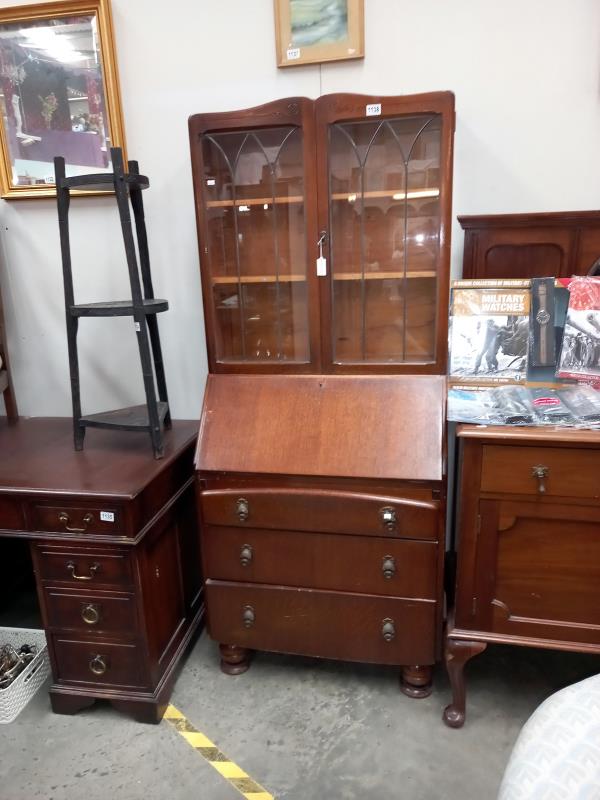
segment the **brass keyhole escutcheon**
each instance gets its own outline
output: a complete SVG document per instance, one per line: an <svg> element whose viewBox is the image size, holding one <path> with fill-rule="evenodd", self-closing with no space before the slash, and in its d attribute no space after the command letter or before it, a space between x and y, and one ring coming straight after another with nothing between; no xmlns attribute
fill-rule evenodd
<svg viewBox="0 0 600 800"><path fill-rule="evenodd" d="M245 628L249 628L253 626L255 621L255 613L253 607L249 605L245 605L243 609L242 618L243 624Z"/></svg>
<svg viewBox="0 0 600 800"><path fill-rule="evenodd" d="M392 555L387 555L383 557L382 564L382 571L384 578L388 580L392 578L395 574L396 570L395 560Z"/></svg>
<svg viewBox="0 0 600 800"><path fill-rule="evenodd" d="M100 619L100 605L92 603L87 603L82 606L81 612L81 616L83 620L86 624L93 625L97 624Z"/></svg>
<svg viewBox="0 0 600 800"><path fill-rule="evenodd" d="M539 464L532 467L532 475L537 479L538 483L538 492L541 494L547 493L546 492L545 478L549 475L550 470L548 466Z"/></svg>

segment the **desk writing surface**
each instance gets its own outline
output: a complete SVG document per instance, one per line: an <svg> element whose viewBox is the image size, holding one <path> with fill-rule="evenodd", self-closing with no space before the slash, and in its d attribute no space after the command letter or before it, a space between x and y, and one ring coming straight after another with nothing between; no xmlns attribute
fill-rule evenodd
<svg viewBox="0 0 600 800"><path fill-rule="evenodd" d="M9 425L4 418L0 419L0 493L66 493L71 494L133 497L169 466L182 449L195 441L199 423L192 421L173 421L173 428L164 432L165 455L163 459L154 459L148 436L144 433L91 429L87 429L83 451L75 452L73 445L72 418L40 418L22 418L15 424Z"/></svg>
<svg viewBox="0 0 600 800"><path fill-rule="evenodd" d="M208 376L196 458L196 469L205 471L432 481L442 481L444 462L443 454L446 383L443 376L397 376L281 375L257 376L220 374Z"/></svg>

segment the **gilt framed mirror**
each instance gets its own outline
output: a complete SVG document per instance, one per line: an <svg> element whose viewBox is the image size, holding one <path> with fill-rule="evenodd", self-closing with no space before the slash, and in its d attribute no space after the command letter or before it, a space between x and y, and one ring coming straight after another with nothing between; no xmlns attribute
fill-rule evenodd
<svg viewBox="0 0 600 800"><path fill-rule="evenodd" d="M66 162L67 176L111 171L110 147L126 148L114 43L110 0L63 0L63 1L0 9L0 110L2 123L0 127L0 195L7 199L55 196L53 158L62 155Z"/></svg>

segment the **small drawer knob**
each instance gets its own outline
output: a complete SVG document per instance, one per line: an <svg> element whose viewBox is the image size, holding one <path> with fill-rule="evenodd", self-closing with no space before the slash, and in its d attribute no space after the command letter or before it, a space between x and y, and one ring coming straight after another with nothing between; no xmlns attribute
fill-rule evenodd
<svg viewBox="0 0 600 800"><path fill-rule="evenodd" d="M86 513L82 521L84 526L80 527L75 527L70 525L70 516L65 512L61 512L59 515L59 521L67 532L84 533L87 531L88 527L93 521L94 518L92 513Z"/></svg>
<svg viewBox="0 0 600 800"><path fill-rule="evenodd" d="M245 522L248 518L249 514L249 505L248 501L244 498L238 498L236 505L236 513L238 517L241 522Z"/></svg>
<svg viewBox="0 0 600 800"><path fill-rule="evenodd" d="M89 668L92 673L96 675L102 675L106 672L108 667L105 657L101 655L96 655L89 661Z"/></svg>
<svg viewBox="0 0 600 800"><path fill-rule="evenodd" d="M382 565L382 572L385 579L389 580L395 575L396 569L395 561L394 557L390 555L383 556Z"/></svg>
<svg viewBox="0 0 600 800"><path fill-rule="evenodd" d="M389 618L383 619L382 629L382 633L383 639L387 642L392 641L395 637L395 625L393 620Z"/></svg>
<svg viewBox="0 0 600 800"><path fill-rule="evenodd" d="M252 561L253 557L253 547L249 544L243 544L240 553L240 562L243 567L249 566Z"/></svg>
<svg viewBox="0 0 600 800"><path fill-rule="evenodd" d="M245 605L243 609L242 618L243 624L245 628L249 628L253 626L255 621L255 613L253 607L249 605Z"/></svg>
<svg viewBox="0 0 600 800"><path fill-rule="evenodd" d="M545 478L549 475L549 467L539 464L532 467L532 475L537 479L538 483L538 492L543 495L546 491Z"/></svg>
<svg viewBox="0 0 600 800"><path fill-rule="evenodd" d="M379 514L380 518L387 529L391 531L395 529L397 521L397 517L396 510L390 506L380 508Z"/></svg>
<svg viewBox="0 0 600 800"><path fill-rule="evenodd" d="M81 616L84 622L89 625L95 625L99 622L100 618L100 605L92 603L82 604L81 612Z"/></svg>

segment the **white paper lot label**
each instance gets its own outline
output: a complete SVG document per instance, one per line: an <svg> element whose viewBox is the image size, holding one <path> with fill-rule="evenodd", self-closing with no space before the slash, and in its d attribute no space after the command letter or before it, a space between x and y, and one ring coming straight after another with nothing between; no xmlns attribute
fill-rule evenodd
<svg viewBox="0 0 600 800"><path fill-rule="evenodd" d="M381 115L381 104L379 103L377 104L370 104L366 105L366 116L376 116Z"/></svg>
<svg viewBox="0 0 600 800"><path fill-rule="evenodd" d="M103 523L104 522L114 523L115 519L115 515L114 512L108 511L101 511L100 514L100 519Z"/></svg>

